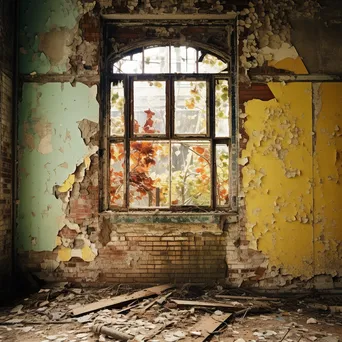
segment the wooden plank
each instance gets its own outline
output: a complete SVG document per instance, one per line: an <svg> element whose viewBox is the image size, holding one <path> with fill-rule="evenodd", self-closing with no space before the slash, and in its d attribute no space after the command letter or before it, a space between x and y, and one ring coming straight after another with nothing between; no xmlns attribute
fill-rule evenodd
<svg viewBox="0 0 342 342"><path fill-rule="evenodd" d="M277 301L282 300L282 298L268 297L258 297L242 296L224 295L217 295L214 297L219 298L225 299L242 300L247 300L264 301Z"/></svg>
<svg viewBox="0 0 342 342"><path fill-rule="evenodd" d="M192 337L188 337L181 341L187 342L194 341L198 342L202 342L206 340L212 333L232 315L231 313L227 313L219 316L218 315L214 315L201 317L201 319L188 330L189 335ZM191 332L199 332L202 334L201 335L197 337L193 335L191 335Z"/></svg>
<svg viewBox="0 0 342 342"><path fill-rule="evenodd" d="M226 308L238 310L244 307L244 305L234 305L226 303L218 302L197 301L179 300L171 300L175 303L180 306L188 306L207 307Z"/></svg>
<svg viewBox="0 0 342 342"><path fill-rule="evenodd" d="M133 293L129 295L122 295L114 297L109 299L105 299L89 304L78 307L72 310L72 315L75 316L81 315L108 307L126 303L131 301L153 296L156 295L160 295L164 291L169 289L174 286L168 284L167 285L163 285L147 288Z"/></svg>

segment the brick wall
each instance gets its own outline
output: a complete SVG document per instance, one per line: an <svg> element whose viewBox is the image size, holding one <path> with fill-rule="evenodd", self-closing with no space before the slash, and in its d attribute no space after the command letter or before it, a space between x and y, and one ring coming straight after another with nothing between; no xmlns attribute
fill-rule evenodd
<svg viewBox="0 0 342 342"><path fill-rule="evenodd" d="M106 246L99 249L99 254L93 262L85 262L78 258L73 258L67 262L62 262L54 272L40 272L42 261L56 260L56 252L43 252L39 253L31 252L23 253L21 257L31 271L37 272L41 278L64 280L74 282L86 282L137 283L161 283L165 282L180 283L188 282L199 283L224 283L227 271L226 264L226 234L217 235L206 233L200 235L189 233L174 235L167 234L158 236L151 236L131 232L114 235Z"/></svg>
<svg viewBox="0 0 342 342"><path fill-rule="evenodd" d="M8 291L11 277L12 263L12 222L11 218L12 202L12 115L13 111L12 104L13 98L12 89L13 69L12 71L13 49L13 2L8 0L1 2L0 9L0 107L0 295Z"/></svg>

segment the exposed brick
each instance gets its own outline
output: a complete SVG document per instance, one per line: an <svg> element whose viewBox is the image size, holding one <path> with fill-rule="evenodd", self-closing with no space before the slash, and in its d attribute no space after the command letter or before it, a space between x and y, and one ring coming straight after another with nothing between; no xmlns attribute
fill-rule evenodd
<svg viewBox="0 0 342 342"><path fill-rule="evenodd" d="M2 1L2 10L0 13L0 44L1 48L0 59L0 172L1 176L0 181L0 250L1 254L0 261L0 296L5 292L9 291L10 287L12 256L12 222L11 218L12 202L12 121L12 114L13 110L12 105L13 96L12 91L12 85L13 47L13 38L14 30L12 30L12 24L14 20L14 9L13 2L9 0Z"/></svg>

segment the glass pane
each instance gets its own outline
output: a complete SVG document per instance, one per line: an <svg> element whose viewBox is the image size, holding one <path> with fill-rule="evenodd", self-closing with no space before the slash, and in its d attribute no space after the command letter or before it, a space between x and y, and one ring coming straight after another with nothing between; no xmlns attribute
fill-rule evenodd
<svg viewBox="0 0 342 342"><path fill-rule="evenodd" d="M229 87L227 80L217 80L215 87L215 137L229 137L229 95L228 91Z"/></svg>
<svg viewBox="0 0 342 342"><path fill-rule="evenodd" d="M171 202L173 206L210 206L211 202L211 173L210 166L211 154L210 143L206 141L178 141L171 144L171 160L172 164L171 173Z"/></svg>
<svg viewBox="0 0 342 342"><path fill-rule="evenodd" d="M186 134L203 135L207 133L207 124L206 120L207 114L207 98L206 81L175 81L175 134Z"/></svg>
<svg viewBox="0 0 342 342"><path fill-rule="evenodd" d="M171 50L171 73L196 73L197 50L183 46L179 47L173 47L172 45Z"/></svg>
<svg viewBox="0 0 342 342"><path fill-rule="evenodd" d="M169 207L169 170L170 164L169 159L169 142L161 141L156 141L152 142L148 141L135 141L130 143L130 173L129 196L130 207L134 208L153 207Z"/></svg>
<svg viewBox="0 0 342 342"><path fill-rule="evenodd" d="M228 72L228 64L223 62L223 61L214 56L209 54L205 54L202 61L200 62L199 63L198 68L198 72L201 73L215 73Z"/></svg>
<svg viewBox="0 0 342 342"><path fill-rule="evenodd" d="M134 81L134 135L147 135L166 134L166 129L166 81Z"/></svg>
<svg viewBox="0 0 342 342"><path fill-rule="evenodd" d="M169 49L168 45L163 47L159 47L147 48L144 51L144 73L169 73Z"/></svg>
<svg viewBox="0 0 342 342"><path fill-rule="evenodd" d="M223 144L218 144L220 145L216 145L216 172L217 181L216 179L217 187L217 192L216 196L217 206L225 206L229 204L229 150L228 146Z"/></svg>
<svg viewBox="0 0 342 342"><path fill-rule="evenodd" d="M111 89L111 109L110 136L124 136L124 106L125 102L123 82L119 82L116 86L112 84Z"/></svg>
<svg viewBox="0 0 342 342"><path fill-rule="evenodd" d="M113 73L127 73L129 74L142 73L142 53L138 53L128 56L127 56L121 59L113 65Z"/></svg>
<svg viewBox="0 0 342 342"><path fill-rule="evenodd" d="M112 143L110 146L110 205L120 207L124 206L125 200L124 201L125 189L125 160L124 143Z"/></svg>

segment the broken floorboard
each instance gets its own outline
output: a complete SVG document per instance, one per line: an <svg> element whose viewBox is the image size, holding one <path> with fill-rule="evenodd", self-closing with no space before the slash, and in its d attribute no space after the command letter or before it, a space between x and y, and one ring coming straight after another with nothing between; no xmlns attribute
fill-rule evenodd
<svg viewBox="0 0 342 342"><path fill-rule="evenodd" d="M172 302L176 303L178 307L179 306L185 306L204 307L208 307L225 308L230 309L235 311L245 307L243 305L239 303L241 305L235 305L227 303L217 302L197 301L184 300L180 300L172 299Z"/></svg>
<svg viewBox="0 0 342 342"><path fill-rule="evenodd" d="M281 298L269 297L257 297L243 296L225 295L217 295L214 297L224 299L241 300L245 300L262 301L278 301L282 300Z"/></svg>
<svg viewBox="0 0 342 342"><path fill-rule="evenodd" d="M172 288L172 285L166 284L168 285L163 285L147 288L133 293L129 295L122 295L114 297L109 299L105 299L89 304L78 307L72 310L72 315L77 316L109 307L127 303L132 301L157 295L160 295L162 292Z"/></svg>
<svg viewBox="0 0 342 342"><path fill-rule="evenodd" d="M207 316L201 317L201 319L188 330L189 334L193 336L192 337L188 337L181 341L188 342L193 341L196 336L199 336L195 339L196 341L197 342L202 342L204 341L227 320L232 315L231 313L227 313L219 316L214 314L210 316ZM196 335L195 332L200 334Z"/></svg>

